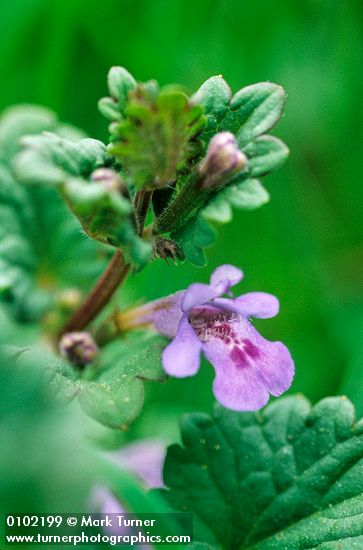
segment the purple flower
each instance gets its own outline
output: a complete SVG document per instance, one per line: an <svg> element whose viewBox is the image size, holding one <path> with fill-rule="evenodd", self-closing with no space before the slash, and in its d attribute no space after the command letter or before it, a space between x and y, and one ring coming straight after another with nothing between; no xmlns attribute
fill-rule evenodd
<svg viewBox="0 0 363 550"><path fill-rule="evenodd" d="M146 489L163 487L162 471L166 452L166 446L162 441L154 439L145 439L127 445L119 450L107 454L110 459L123 469L136 475ZM100 486L96 486L91 493L90 504L91 509L103 514L116 514L120 515L126 513L126 509L107 488ZM114 535L127 534L131 529L116 527L107 527L103 529L109 536Z"/></svg>
<svg viewBox="0 0 363 550"><path fill-rule="evenodd" d="M162 470L165 457L166 449L165 443L156 439L145 439L129 444L117 451L109 453L109 457L125 470L135 474L146 487L151 488L156 488L163 487Z"/></svg>
<svg viewBox="0 0 363 550"><path fill-rule="evenodd" d="M162 360L164 369L170 376L183 377L195 375L200 367L201 351L214 367L216 374L213 385L213 391L217 400L227 408L239 411L251 411L261 409L268 401L270 395L279 396L290 387L294 374L294 363L286 346L280 342L271 342L262 337L252 324L250 318L270 318L276 316L279 310L279 303L276 297L270 294L261 292L251 292L234 298L229 289L243 278L243 272L231 265L222 265L213 272L209 285L194 283L187 290L143 306L143 318L143 322L151 322L160 333L173 339L163 352ZM228 293L230 298L222 297Z"/></svg>

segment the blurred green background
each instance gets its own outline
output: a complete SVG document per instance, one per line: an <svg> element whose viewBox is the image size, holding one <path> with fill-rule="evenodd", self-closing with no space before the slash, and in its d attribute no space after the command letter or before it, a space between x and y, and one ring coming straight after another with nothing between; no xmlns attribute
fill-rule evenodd
<svg viewBox="0 0 363 550"><path fill-rule="evenodd" d="M216 246L209 251L209 267L199 270L184 265L177 268L156 262L130 281L121 294L125 303L142 298L151 299L179 289L196 280L207 280L212 268L226 262L241 266L247 278L239 287L240 291L263 290L276 294L281 302L281 314L275 319L258 323L264 335L272 339L281 339L289 346L296 362L296 377L292 390L303 392L314 401L326 395L344 391L354 398L363 413L362 397L363 275L362 173L363 115L361 106L363 46L363 3L359 0L183 0L64 0L60 2L40 0L15 0L0 3L0 108L19 102L31 102L48 106L57 111L61 119L81 127L93 137L106 140L108 126L96 109L97 100L106 93L106 74L111 65L124 65L138 80L157 79L162 84L179 81L190 93L211 75L222 74L235 91L247 84L267 80L283 84L288 94L286 114L275 131L291 148L291 157L286 166L264 182L272 196L271 204L250 213L236 212L232 223L222 227ZM168 381L168 385L149 389L149 420L157 413L161 424L170 421L164 407L175 413L210 406L212 369L206 365L196 379ZM143 418L134 429L142 430Z"/></svg>

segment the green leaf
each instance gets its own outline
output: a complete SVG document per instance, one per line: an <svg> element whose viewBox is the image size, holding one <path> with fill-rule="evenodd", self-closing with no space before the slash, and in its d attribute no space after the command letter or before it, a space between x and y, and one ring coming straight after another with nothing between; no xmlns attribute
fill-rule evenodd
<svg viewBox="0 0 363 550"><path fill-rule="evenodd" d="M81 381L74 367L61 358L51 355L48 360L45 371L48 388L52 397L57 401L64 404L70 403L78 394L82 386ZM33 353L31 349L29 353Z"/></svg>
<svg viewBox="0 0 363 550"><path fill-rule="evenodd" d="M95 182L86 184L82 179L69 179L63 188L63 194L71 208L73 213L78 217L81 222L84 229L89 236L101 242L116 246L120 246L128 241L129 232L132 232L131 225L130 216L132 209L130 201L125 198L116 190L108 190Z"/></svg>
<svg viewBox="0 0 363 550"><path fill-rule="evenodd" d="M36 134L46 130L50 131L59 126L56 116L53 112L45 108L32 105L20 105L9 108L2 113L0 129L0 157L2 161L8 162L8 159L13 157L15 153L19 150L19 141L21 137L27 134Z"/></svg>
<svg viewBox="0 0 363 550"><path fill-rule="evenodd" d="M59 197L55 189L26 186L13 172L14 155L18 153L22 135L36 133L44 129L56 131L71 136L80 135L79 131L60 125L57 121L55 115L46 109L32 106L19 106L5 112L0 119L0 215L2 222L0 229L0 299L18 320L27 321L39 319L56 302L58 290L78 287L83 291L87 290L103 268L105 256L95 243L80 236L79 225L76 219L69 215L67 207Z"/></svg>
<svg viewBox="0 0 363 550"><path fill-rule="evenodd" d="M248 179L239 183L237 181L226 190L226 195L233 206L240 209L250 210L258 208L269 201L269 195L258 179Z"/></svg>
<svg viewBox="0 0 363 550"><path fill-rule="evenodd" d="M67 139L50 132L45 132L35 136L27 136L21 139L24 149L18 156L15 163L16 174L25 182L58 185L65 183L71 177L79 177L88 178L95 169L108 165L111 161L107 153L105 145L100 141L89 138L75 141Z"/></svg>
<svg viewBox="0 0 363 550"><path fill-rule="evenodd" d="M248 170L249 176L256 177L265 175L277 169L283 165L289 154L289 150L282 141L275 137L266 135L257 138L255 141L249 143L243 150L249 159Z"/></svg>
<svg viewBox="0 0 363 550"><path fill-rule="evenodd" d="M196 103L204 105L205 114L209 117L212 116L217 122L223 119L229 109L229 105L232 94L230 88L224 79L220 75L209 78L192 97L192 101Z"/></svg>
<svg viewBox="0 0 363 550"><path fill-rule="evenodd" d="M221 76L215 76L206 81L193 96L192 100L204 106L208 122L206 133L211 138L211 132L228 131L234 133L237 137L239 145L242 148L259 136L272 129L282 116L285 102L285 93L283 87L270 82L262 82L245 87L240 90L231 98L231 92L228 85Z"/></svg>
<svg viewBox="0 0 363 550"><path fill-rule="evenodd" d="M92 181L91 174L95 169L109 166L114 162L108 154L105 146L102 142L92 139L86 139L75 141L69 140L48 132L44 132L40 135L26 137L21 140L25 148L16 158L15 165L16 174L26 183L38 183L58 186L63 196L74 215L79 219L84 230L88 236L102 243L117 247L125 247L125 254L138 266L144 265L149 261L152 251L151 245L142 241L137 235L132 220L132 206L130 200L124 196L116 189L111 189L97 182Z"/></svg>
<svg viewBox="0 0 363 550"><path fill-rule="evenodd" d="M221 223L227 223L231 221L233 216L232 212L232 208L228 201L225 197L225 193L221 192L214 198L210 201L208 205L202 211L202 217L208 220L215 221Z"/></svg>
<svg viewBox="0 0 363 550"><path fill-rule="evenodd" d="M129 96L129 101L125 109L125 119L112 125L112 138L113 143L109 148L110 152L117 157L126 171L132 178L137 188L145 187L151 189L162 187L170 183L175 176L177 171L184 169L189 159L195 156L198 144L194 139L204 124L205 120L202 114L203 110L201 106L194 105L184 93L170 88L159 91L152 86L151 93L147 85L140 85Z"/></svg>
<svg viewBox="0 0 363 550"><path fill-rule="evenodd" d="M105 426L116 429L125 429L135 420L142 410L145 395L144 386L145 381L164 381L166 376L161 363L161 353L169 341L155 333L139 333L131 335L123 341L116 341L101 350L99 361L89 366L87 370L82 372L76 369L65 360L43 347L22 348L14 346L2 347L0 351L13 361L17 368L22 368L30 362L37 364L42 370L44 378L47 384L49 395L56 401L62 404L66 404L77 398L84 412L92 418Z"/></svg>
<svg viewBox="0 0 363 550"><path fill-rule="evenodd" d="M270 196L259 180L255 179L248 179L238 182L238 177L234 182L219 193L208 205L202 212L202 216L210 220L216 221L220 223L228 223L232 218L232 212L231 205L241 210L252 210L260 207L269 202Z"/></svg>
<svg viewBox="0 0 363 550"><path fill-rule="evenodd" d="M239 146L242 148L257 137L272 129L281 117L283 112L285 100L285 93L282 87L273 83L267 82L257 83L241 89L232 98L230 104L230 108L220 125L220 129L230 131L236 135Z"/></svg>
<svg viewBox="0 0 363 550"><path fill-rule="evenodd" d="M117 101L120 107L124 107L126 105L129 92L136 87L136 81L128 71L124 67L116 66L111 68L108 74L108 85L111 96Z"/></svg>
<svg viewBox="0 0 363 550"><path fill-rule="evenodd" d="M115 429L125 429L141 412L144 400L144 380L162 381L166 377L161 365L161 354L168 340L157 335L147 335L142 338L139 334L135 341L115 342L103 360L103 365L100 369L100 375L93 381L83 381L79 395L79 399L82 409L90 416L102 424Z"/></svg>
<svg viewBox="0 0 363 550"><path fill-rule="evenodd" d="M215 232L201 216L195 216L183 226L171 234L171 238L178 243L184 253L186 260L198 267L202 267L206 265L206 258L204 248L212 245L215 240Z"/></svg>
<svg viewBox="0 0 363 550"><path fill-rule="evenodd" d="M98 106L101 114L112 121L119 120L123 118L125 107L127 103L129 93L136 88L137 83L130 73L125 68L118 66L113 66L108 73L108 86L110 97L104 97L99 101Z"/></svg>
<svg viewBox="0 0 363 550"><path fill-rule="evenodd" d="M209 138L218 131L219 124L229 110L229 105L232 94L229 86L221 76L214 76L207 80L192 97L192 101L203 106L207 121L207 126L203 133L204 137L208 136Z"/></svg>
<svg viewBox="0 0 363 550"><path fill-rule="evenodd" d="M102 424L117 429L125 429L138 415L141 409L144 397L143 385L141 381L129 379L126 375L124 380L118 380L117 383L109 384L98 382L89 382L84 384L79 394L79 401L84 412Z"/></svg>
<svg viewBox="0 0 363 550"><path fill-rule="evenodd" d="M164 495L175 509L194 512L194 541L210 544L214 548L232 549L277 550L284 548L350 548L349 543L363 537L363 421L355 423L353 405L345 398L326 398L313 407L301 396L279 399L259 413L238 413L216 406L213 416L197 413L185 416L182 427L183 448L176 446L169 448L164 468L164 480L168 488Z"/></svg>

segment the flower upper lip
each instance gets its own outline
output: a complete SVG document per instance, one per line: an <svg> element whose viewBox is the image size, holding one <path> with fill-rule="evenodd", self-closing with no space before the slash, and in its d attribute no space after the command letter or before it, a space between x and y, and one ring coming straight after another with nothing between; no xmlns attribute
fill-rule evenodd
<svg viewBox="0 0 363 550"><path fill-rule="evenodd" d="M223 295L228 292L230 288L242 280L243 276L243 272L234 266L226 264L221 266L214 271L210 279L210 284L196 283L191 284L185 293L182 304L182 311L186 312L194 306L201 305Z"/></svg>

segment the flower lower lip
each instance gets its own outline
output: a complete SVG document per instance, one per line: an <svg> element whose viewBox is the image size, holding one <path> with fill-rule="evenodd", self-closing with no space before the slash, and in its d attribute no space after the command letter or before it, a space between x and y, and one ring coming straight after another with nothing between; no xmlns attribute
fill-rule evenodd
<svg viewBox="0 0 363 550"><path fill-rule="evenodd" d="M233 323L239 320L237 316L228 312L223 312L210 306L202 308L196 308L192 310L189 320L197 336L202 343L206 343L214 339L220 340L222 344L226 346L227 353L237 368L245 368L251 366L254 360L260 358L260 351L248 338L239 338L233 328Z"/></svg>
<svg viewBox="0 0 363 550"><path fill-rule="evenodd" d="M229 355L229 356L234 363L238 368L245 368L250 366L250 363L246 354L240 347L236 346L234 346L232 350Z"/></svg>
<svg viewBox="0 0 363 550"><path fill-rule="evenodd" d="M250 366L253 361L260 358L261 354L259 350L251 341L247 339L242 339L242 345L234 346L230 354L230 357L237 367L246 367Z"/></svg>

